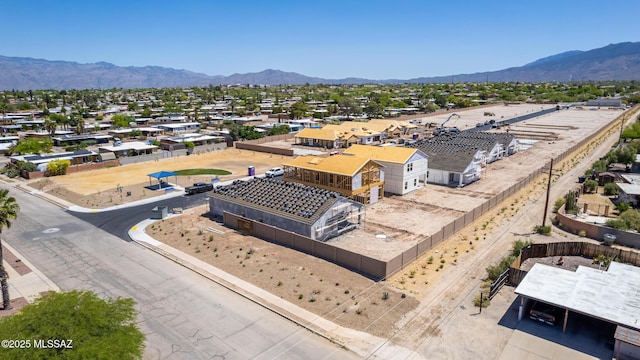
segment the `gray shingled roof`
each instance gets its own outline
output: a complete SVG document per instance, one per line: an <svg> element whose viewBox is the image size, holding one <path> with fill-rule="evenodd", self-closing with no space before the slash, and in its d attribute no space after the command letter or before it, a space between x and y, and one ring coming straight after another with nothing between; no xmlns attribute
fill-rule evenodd
<svg viewBox="0 0 640 360"><path fill-rule="evenodd" d="M429 168L462 173L472 161L478 150L491 151L498 142L505 146L509 144L515 137L509 134L501 134L482 132L462 132L458 133L450 133L422 140L408 146L419 149L429 156Z"/></svg>
<svg viewBox="0 0 640 360"><path fill-rule="evenodd" d="M277 181L270 179L254 178L248 181L236 180L231 185L219 186L209 193L211 197L216 197L256 208L261 208L266 211L283 215L289 217L293 217L305 222L313 222L341 197L339 193L309 186L288 182Z"/></svg>

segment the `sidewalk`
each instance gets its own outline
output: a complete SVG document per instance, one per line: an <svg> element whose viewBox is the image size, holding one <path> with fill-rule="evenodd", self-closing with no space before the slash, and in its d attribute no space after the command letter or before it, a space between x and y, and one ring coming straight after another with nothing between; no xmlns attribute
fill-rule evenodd
<svg viewBox="0 0 640 360"><path fill-rule="evenodd" d="M132 227L128 233L132 240L148 249L153 251L180 265L193 271L218 284L267 309L334 343L348 348L363 357L368 355L370 351L384 343L383 339L370 334L346 328L338 325L285 300L267 291L217 268L203 261L154 239L145 232L145 228L159 220L147 219ZM416 355L406 349L394 346L394 354L403 353L402 357ZM181 214L172 214L168 217L181 216Z"/></svg>
<svg viewBox="0 0 640 360"><path fill-rule="evenodd" d="M16 188L30 194L38 197L60 207L67 209L70 211L86 213L103 212L141 205L158 201L168 199L185 195L184 187L174 186L174 191L168 192L162 195L136 201L113 206L105 208L87 208L75 205L65 200L61 199L39 190L34 189L28 186L28 184L20 184L16 186Z"/></svg>
<svg viewBox="0 0 640 360"><path fill-rule="evenodd" d="M35 299L51 291L57 291L60 289L53 282L42 273L32 264L21 256L15 249L5 242L2 243L3 251L3 265L9 276L8 283L12 309L8 310L0 310L0 317L11 315L15 313L26 304L33 303Z"/></svg>
<svg viewBox="0 0 640 360"><path fill-rule="evenodd" d="M385 340L370 334L346 328L338 325L282 299L269 292L219 269L194 257L158 241L146 234L145 227L159 220L147 219L133 226L128 233L133 241L196 273L289 320L314 333L342 346L347 347L359 355L364 357L368 356L371 350L377 348L383 344ZM184 188L177 187L175 191L151 198L100 209L85 208L71 203L30 187L26 184L19 184L15 187L25 192L41 198L55 205L77 212L102 212L140 205L184 195ZM59 290L53 283L37 270L32 270L33 274L22 278L16 273L10 273L11 291L25 303L32 301L43 292ZM395 354L401 354L405 357L418 355L407 349L391 346L392 350ZM262 178L263 174L256 176L248 176L224 182L214 183L216 187L230 184L238 180L249 180L255 177ZM183 214L169 214L169 217L180 216ZM36 269L30 263L30 269Z"/></svg>

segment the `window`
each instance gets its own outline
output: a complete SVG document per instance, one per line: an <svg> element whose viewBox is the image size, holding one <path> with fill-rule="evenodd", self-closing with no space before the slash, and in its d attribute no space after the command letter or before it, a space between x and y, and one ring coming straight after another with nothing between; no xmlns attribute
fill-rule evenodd
<svg viewBox="0 0 640 360"><path fill-rule="evenodd" d="M412 171L413 169L413 165L414 164L410 163L408 164L407 165L407 171Z"/></svg>
<svg viewBox="0 0 640 360"><path fill-rule="evenodd" d="M417 179L414 179L414 187L417 187Z"/></svg>
<svg viewBox="0 0 640 360"><path fill-rule="evenodd" d="M408 182L405 182L404 185L404 189L407 190L408 186Z"/></svg>

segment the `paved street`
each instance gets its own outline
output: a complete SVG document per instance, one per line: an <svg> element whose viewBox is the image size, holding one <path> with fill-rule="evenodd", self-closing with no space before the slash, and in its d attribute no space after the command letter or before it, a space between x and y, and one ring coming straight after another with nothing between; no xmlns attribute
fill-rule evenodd
<svg viewBox="0 0 640 360"><path fill-rule="evenodd" d="M239 359L257 358L306 359L333 359L356 358L353 354L289 322L269 311L132 242L126 242L85 222L57 207L29 194L10 188L10 195L15 197L21 208L19 216L10 229L4 229L3 238L24 257L62 289L91 289L102 295L112 297L133 297L138 303L140 325L147 338L146 359L209 359L214 358ZM103 226L109 227L108 222L125 221L120 217L103 220Z"/></svg>

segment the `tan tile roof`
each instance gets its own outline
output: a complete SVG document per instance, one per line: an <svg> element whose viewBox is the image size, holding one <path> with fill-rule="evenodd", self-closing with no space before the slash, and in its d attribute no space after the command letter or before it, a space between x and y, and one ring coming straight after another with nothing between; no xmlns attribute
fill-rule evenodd
<svg viewBox="0 0 640 360"><path fill-rule="evenodd" d="M307 138L323 140L328 140L332 141L338 139L339 137L335 131L331 130L311 128L305 128L298 132L295 136L295 138Z"/></svg>
<svg viewBox="0 0 640 360"><path fill-rule="evenodd" d="M419 150L414 148L409 148L389 146L385 146L357 145L352 146L344 151L345 154L351 154L359 157L363 157L381 161L404 164Z"/></svg>
<svg viewBox="0 0 640 360"><path fill-rule="evenodd" d="M283 163L283 166L288 166L317 171L349 176L353 176L364 166L371 160L369 158L349 155L338 155L327 157L318 157L309 155L307 156L300 156L290 161Z"/></svg>
<svg viewBox="0 0 640 360"><path fill-rule="evenodd" d="M386 127L385 125L376 124L372 124L357 122L346 122L340 125L332 124L326 125L322 130L332 130L340 132L344 134L351 133L355 134L359 136L368 136L381 133L385 131Z"/></svg>

